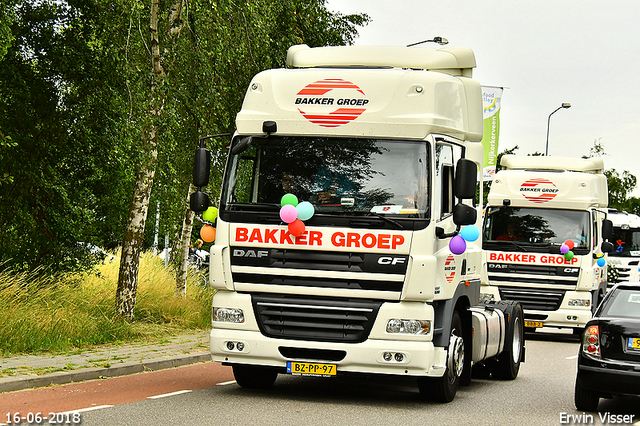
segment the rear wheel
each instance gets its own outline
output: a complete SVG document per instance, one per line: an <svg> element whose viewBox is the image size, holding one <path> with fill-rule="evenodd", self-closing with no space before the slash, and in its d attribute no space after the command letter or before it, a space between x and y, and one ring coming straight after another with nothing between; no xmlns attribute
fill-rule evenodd
<svg viewBox="0 0 640 426"><path fill-rule="evenodd" d="M458 390L465 363L465 349L463 335L462 322L459 313L455 310L452 320L452 325L448 349L447 350L447 367L443 376L438 378L424 377L418 379L420 394L426 399L446 403L451 402L454 398Z"/></svg>
<svg viewBox="0 0 640 426"><path fill-rule="evenodd" d="M510 305L505 307L504 312L508 322L506 325L506 338L503 352L498 356L496 365L494 364L492 372L496 378L504 380L513 380L517 377L524 354L524 316L522 308L520 304L514 301L502 301L501 304Z"/></svg>
<svg viewBox="0 0 640 426"><path fill-rule="evenodd" d="M238 365L234 365L232 367L234 375L236 381L241 387L255 389L267 389L273 386L278 374L277 371L268 368L252 366Z"/></svg>
<svg viewBox="0 0 640 426"><path fill-rule="evenodd" d="M599 403L599 396L593 392L583 388L580 384L578 380L576 380L574 399L575 404L576 408L580 411L592 412L596 411Z"/></svg>

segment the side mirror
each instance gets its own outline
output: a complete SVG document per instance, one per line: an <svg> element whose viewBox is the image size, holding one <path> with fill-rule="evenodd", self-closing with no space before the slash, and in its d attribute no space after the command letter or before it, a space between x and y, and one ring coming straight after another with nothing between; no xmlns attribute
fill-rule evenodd
<svg viewBox="0 0 640 426"><path fill-rule="evenodd" d="M477 219L477 210L472 207L465 204L460 203L454 206L453 215L453 220L455 224L460 226L469 225L475 224Z"/></svg>
<svg viewBox="0 0 640 426"><path fill-rule="evenodd" d="M459 199L475 199L477 182L477 174L478 172L476 163L467 159L462 158L457 162L454 183L454 195Z"/></svg>
<svg viewBox="0 0 640 426"><path fill-rule="evenodd" d="M605 253L610 253L614 251L614 247L613 243L606 241L604 241L601 245L601 251Z"/></svg>
<svg viewBox="0 0 640 426"><path fill-rule="evenodd" d="M209 207L210 203L210 199L207 193L200 190L198 190L191 194L189 202L190 202L190 209L196 213L203 212Z"/></svg>
<svg viewBox="0 0 640 426"><path fill-rule="evenodd" d="M211 159L210 150L201 147L196 149L194 158L193 177L193 185L199 188L207 185L209 181Z"/></svg>
<svg viewBox="0 0 640 426"><path fill-rule="evenodd" d="M602 235L604 240L608 240L612 238L613 236L613 225L611 220L607 219L604 219L602 225Z"/></svg>

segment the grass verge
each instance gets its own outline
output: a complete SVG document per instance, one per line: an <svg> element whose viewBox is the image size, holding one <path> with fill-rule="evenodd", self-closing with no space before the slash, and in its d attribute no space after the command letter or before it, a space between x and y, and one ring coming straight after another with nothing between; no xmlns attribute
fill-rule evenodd
<svg viewBox="0 0 640 426"><path fill-rule="evenodd" d="M175 275L171 269L166 269L162 261L151 253L141 255L136 305L132 322L123 321L115 317L115 298L119 265L119 253L113 259L104 263L94 273L50 275L40 273L14 273L0 270L0 356L5 357L20 354L30 354L50 352L56 353L73 351L79 348L112 343L117 344L136 341L160 341L179 334L209 329L211 302L214 291L196 285L199 279L196 275L188 277L187 298L175 297Z"/></svg>

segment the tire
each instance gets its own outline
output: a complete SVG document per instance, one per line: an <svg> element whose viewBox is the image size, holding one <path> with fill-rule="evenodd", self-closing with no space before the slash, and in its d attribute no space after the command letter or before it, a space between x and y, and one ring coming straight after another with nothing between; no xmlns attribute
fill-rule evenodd
<svg viewBox="0 0 640 426"><path fill-rule="evenodd" d="M452 323L449 346L447 350L447 367L443 376L435 378L429 377L422 377L418 379L419 390L422 397L428 400L444 403L448 403L453 400L459 387L465 363L465 346L463 336L463 331L461 318L458 312L455 310L452 319Z"/></svg>
<svg viewBox="0 0 640 426"><path fill-rule="evenodd" d="M513 380L518 376L520 365L524 357L524 344L525 340L524 333L524 316L522 307L518 302L512 301L502 301L498 303L504 306L505 320L508 316L508 322L506 325L506 338L503 352L497 357L497 361L492 367L492 376L501 380Z"/></svg>
<svg viewBox="0 0 640 426"><path fill-rule="evenodd" d="M597 411L600 397L595 393L591 391L587 390L582 387L576 378L574 399L575 405L578 411L593 412Z"/></svg>
<svg viewBox="0 0 640 426"><path fill-rule="evenodd" d="M267 368L253 366L239 365L233 365L233 374L238 385L244 388L255 389L267 389L272 387L278 375L277 371Z"/></svg>

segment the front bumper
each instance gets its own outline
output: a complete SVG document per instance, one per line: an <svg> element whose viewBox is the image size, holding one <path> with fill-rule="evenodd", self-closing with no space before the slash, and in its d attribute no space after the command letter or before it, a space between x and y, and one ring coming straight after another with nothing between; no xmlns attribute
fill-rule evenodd
<svg viewBox="0 0 640 426"><path fill-rule="evenodd" d="M374 373L400 375L441 377L445 373L447 356L446 348L434 346L431 334L419 336L414 335L394 334L386 332L387 321L391 318L413 318L430 320L433 326L434 311L432 305L416 302L382 303L367 339L359 343L314 341L310 339L267 337L261 333L253 309L251 295L247 294L223 291L217 291L212 302L215 307L231 307L243 310L244 320L240 323L220 322L214 321L210 336L210 349L213 360L229 364L241 364L285 368L288 361L297 361L331 363L336 365L338 373L343 372ZM392 354L391 360L385 361L383 355L386 351Z"/></svg>
<svg viewBox="0 0 640 426"><path fill-rule="evenodd" d="M278 367L284 370L288 361L300 361L336 364L338 373L343 372L371 373L416 376L429 376L440 377L445 373L446 359L446 352L444 348L435 348L431 342L406 342L369 339L362 343L350 344L290 340L269 338L256 331L247 331L224 329L212 329L210 335L210 349L213 360L227 364L247 364L261 366ZM312 353L318 349L325 352L344 355L340 360L314 359L284 356L291 353ZM386 362L383 357L384 352L400 353L404 356L400 363L394 359ZM237 349L237 342L243 343L242 352ZM233 342L233 349L229 349L229 342Z"/></svg>

